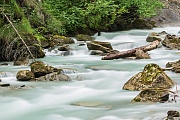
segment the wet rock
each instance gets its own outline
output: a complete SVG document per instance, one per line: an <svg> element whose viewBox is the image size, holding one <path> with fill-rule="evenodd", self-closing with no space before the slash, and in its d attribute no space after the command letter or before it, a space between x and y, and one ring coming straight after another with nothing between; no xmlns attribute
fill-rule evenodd
<svg viewBox="0 0 180 120"><path fill-rule="evenodd" d="M16 77L18 81L29 81L35 78L34 74L30 71L28 70L23 70L19 71L16 75Z"/></svg>
<svg viewBox="0 0 180 120"><path fill-rule="evenodd" d="M57 72L52 72L54 73L47 74L43 76L36 78L35 81L39 81L43 82L50 81L70 81L71 80L70 77L64 74L61 74Z"/></svg>
<svg viewBox="0 0 180 120"><path fill-rule="evenodd" d="M169 95L168 91L164 90L160 90L158 89L154 90L156 89L153 90L147 89L142 91L131 101L134 102L165 102L169 100Z"/></svg>
<svg viewBox="0 0 180 120"><path fill-rule="evenodd" d="M50 73L55 72L61 71L62 70L58 70L58 69L48 65L46 65L41 61L38 61L31 63L30 67L31 65L31 70L34 74L36 78L42 76L43 76Z"/></svg>
<svg viewBox="0 0 180 120"><path fill-rule="evenodd" d="M94 38L88 35L84 34L78 34L74 37L78 40L76 41L93 41L94 39Z"/></svg>
<svg viewBox="0 0 180 120"><path fill-rule="evenodd" d="M3 63L1 64L0 65L8 65L8 63Z"/></svg>
<svg viewBox="0 0 180 120"><path fill-rule="evenodd" d="M141 72L140 72L132 77L124 84L123 89L126 90L144 90L150 88L156 89L157 88L167 89L171 88L174 84L174 83L166 74L157 64L150 63L152 64L148 64L143 68L145 69Z"/></svg>
<svg viewBox="0 0 180 120"><path fill-rule="evenodd" d="M0 87L7 87L11 85L8 83L0 83Z"/></svg>
<svg viewBox="0 0 180 120"><path fill-rule="evenodd" d="M180 37L176 36L177 35L172 35L168 34L168 36L167 34L165 38L162 42L162 45L168 48L172 49L176 49L180 50Z"/></svg>
<svg viewBox="0 0 180 120"><path fill-rule="evenodd" d="M166 64L166 68L172 68L170 69L176 73L180 73L180 60L178 61L173 62L169 62Z"/></svg>
<svg viewBox="0 0 180 120"><path fill-rule="evenodd" d="M148 53L143 51L144 50L138 49L137 49L135 53L136 57L136 59L150 59L151 58Z"/></svg>
<svg viewBox="0 0 180 120"><path fill-rule="evenodd" d="M88 49L91 50L99 50L105 52L103 53L107 53L113 50L112 45L108 42L92 41L90 42L88 42L87 45Z"/></svg>
<svg viewBox="0 0 180 120"><path fill-rule="evenodd" d="M179 112L174 110L171 110L167 112L167 116L165 120L180 120L180 116Z"/></svg>
<svg viewBox="0 0 180 120"><path fill-rule="evenodd" d="M68 45L64 45L66 46L61 46L57 49L60 51L69 51L70 49Z"/></svg>
<svg viewBox="0 0 180 120"><path fill-rule="evenodd" d="M157 40L161 41L162 39L158 33L154 32L153 32L151 33L150 33L146 39L147 42L152 42L156 40Z"/></svg>
<svg viewBox="0 0 180 120"><path fill-rule="evenodd" d="M50 47L56 46L60 46L64 44L70 44L74 43L74 40L72 38L63 36L55 35L50 39Z"/></svg>
<svg viewBox="0 0 180 120"><path fill-rule="evenodd" d="M99 50L91 50L89 54L92 55L97 55L104 56L105 55L103 51Z"/></svg>

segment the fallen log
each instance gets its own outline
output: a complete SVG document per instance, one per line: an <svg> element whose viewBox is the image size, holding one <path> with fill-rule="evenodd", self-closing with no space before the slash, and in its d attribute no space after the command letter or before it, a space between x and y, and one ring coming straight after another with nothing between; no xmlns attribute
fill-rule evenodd
<svg viewBox="0 0 180 120"><path fill-rule="evenodd" d="M151 44L144 46L138 47L130 50L124 51L120 51L112 53L107 54L106 56L101 58L101 60L109 60L122 58L134 56L137 49L138 50L139 49L145 52L148 51L152 50L157 48L160 43L160 41L156 40L157 41L153 41Z"/></svg>

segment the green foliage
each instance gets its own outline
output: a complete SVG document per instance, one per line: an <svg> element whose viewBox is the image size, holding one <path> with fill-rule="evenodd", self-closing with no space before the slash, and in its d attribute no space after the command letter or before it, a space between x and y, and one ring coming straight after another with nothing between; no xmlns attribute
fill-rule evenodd
<svg viewBox="0 0 180 120"><path fill-rule="evenodd" d="M108 26L114 23L115 18L116 20L117 11L116 11L118 7L119 6L115 5L113 1L99 0L95 2L93 2L88 4L86 9L85 16L87 24L90 28L98 29L102 30L100 29L106 29L107 27Z"/></svg>

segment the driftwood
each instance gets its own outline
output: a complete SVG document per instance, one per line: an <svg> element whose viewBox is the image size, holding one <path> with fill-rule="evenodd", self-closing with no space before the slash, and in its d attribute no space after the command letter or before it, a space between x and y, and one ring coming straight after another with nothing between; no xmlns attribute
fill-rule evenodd
<svg viewBox="0 0 180 120"><path fill-rule="evenodd" d="M154 40L151 44L144 46L143 46L129 50L120 52L120 51L114 53L110 53L108 54L104 57L102 57L102 60L109 60L122 58L134 56L137 49L138 50L139 49L145 52L148 51L152 50L156 48L157 48L160 43L157 39L155 42Z"/></svg>

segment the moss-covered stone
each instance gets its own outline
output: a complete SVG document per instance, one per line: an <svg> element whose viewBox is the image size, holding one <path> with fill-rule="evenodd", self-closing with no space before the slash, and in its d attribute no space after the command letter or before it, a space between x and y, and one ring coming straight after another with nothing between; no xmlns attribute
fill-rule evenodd
<svg viewBox="0 0 180 120"><path fill-rule="evenodd" d="M82 34L78 34L74 37L78 40L76 41L90 41L94 40L94 38L88 35Z"/></svg>
<svg viewBox="0 0 180 120"><path fill-rule="evenodd" d="M61 71L59 70L58 69L48 65L46 65L41 61L37 61L32 63L31 63L30 67L31 65L31 70L34 74L36 78L37 77L43 76L50 73L55 72Z"/></svg>
<svg viewBox="0 0 180 120"><path fill-rule="evenodd" d="M166 74L157 64L150 63L152 64L147 64L144 68L144 70L135 75L131 78L124 84L123 89L128 90L142 90L150 88L159 88L166 89L171 88L174 84L174 83Z"/></svg>
<svg viewBox="0 0 180 120"><path fill-rule="evenodd" d="M31 80L35 78L34 74L30 71L28 70L22 70L20 71L16 74L16 77L19 82L20 81L27 81Z"/></svg>
<svg viewBox="0 0 180 120"><path fill-rule="evenodd" d="M64 44L70 44L74 43L74 40L72 38L63 36L55 35L50 39L50 45L51 47L56 46L62 46Z"/></svg>

